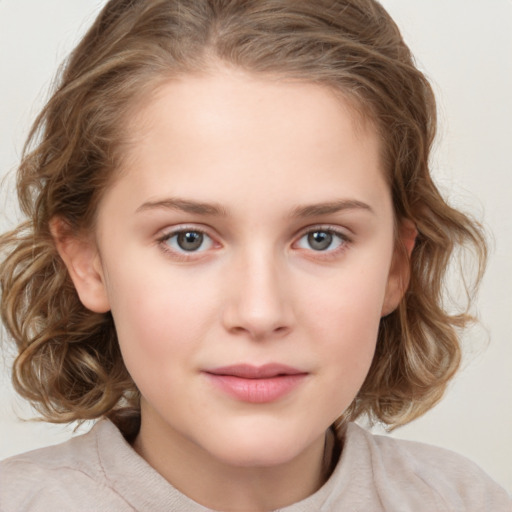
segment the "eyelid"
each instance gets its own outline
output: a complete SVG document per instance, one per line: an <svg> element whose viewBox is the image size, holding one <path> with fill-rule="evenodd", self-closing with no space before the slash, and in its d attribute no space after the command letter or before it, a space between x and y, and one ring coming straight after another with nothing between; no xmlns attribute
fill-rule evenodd
<svg viewBox="0 0 512 512"><path fill-rule="evenodd" d="M322 258L326 259L332 257L336 257L342 252L353 242L352 237L347 234L348 229L344 229L338 226L326 224L318 224L316 225L311 225L301 229L295 237L292 247L296 245L303 237L311 233L318 232L325 232L330 233L340 238L341 242L340 246L334 249L324 251L311 249L297 248L299 250L314 254L315 258Z"/></svg>
<svg viewBox="0 0 512 512"><path fill-rule="evenodd" d="M176 259L186 261L203 257L213 248L217 248L221 246L216 237L211 234L211 230L196 224L182 224L170 227L161 230L156 239L156 243L161 247L162 251ZM210 239L213 246L204 250L192 251L180 251L172 248L165 242L179 234L187 231L200 233Z"/></svg>
<svg viewBox="0 0 512 512"><path fill-rule="evenodd" d="M329 232L335 234L348 241L352 241L351 231L347 228L343 228L337 225L325 224L315 224L304 227L300 230L295 237L297 239L302 237L307 234L314 232L321 231Z"/></svg>
<svg viewBox="0 0 512 512"><path fill-rule="evenodd" d="M192 224L181 224L165 228L161 230L156 239L156 243L161 247L162 251L176 259L186 261L203 257L213 249L217 249L223 246L218 240L218 237L211 233L212 230L204 226L190 223ZM320 250L298 248L299 250L312 253L318 258L325 258L334 257L345 250L353 241L349 228L343 228L337 225L323 224L315 224L304 227L293 237L292 248L306 235L313 232L323 231L331 233L340 238L342 242L339 247L331 250L319 251ZM192 231L200 233L210 238L212 242L212 248L201 251L178 251L174 250L168 245L164 243L174 236L185 231Z"/></svg>

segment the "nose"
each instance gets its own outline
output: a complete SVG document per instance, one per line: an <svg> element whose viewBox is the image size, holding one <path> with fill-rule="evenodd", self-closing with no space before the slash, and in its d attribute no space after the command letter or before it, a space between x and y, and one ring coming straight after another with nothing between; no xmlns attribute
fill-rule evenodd
<svg viewBox="0 0 512 512"><path fill-rule="evenodd" d="M228 287L223 315L224 326L230 333L244 335L253 340L261 340L284 336L292 329L294 317L292 305L289 280L283 268L283 262L277 258L260 251L237 259L233 264L229 273L230 277L224 282Z"/></svg>

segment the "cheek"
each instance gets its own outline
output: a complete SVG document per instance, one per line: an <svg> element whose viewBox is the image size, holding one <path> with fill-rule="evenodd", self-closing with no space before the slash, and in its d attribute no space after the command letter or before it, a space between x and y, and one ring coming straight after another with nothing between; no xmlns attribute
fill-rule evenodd
<svg viewBox="0 0 512 512"><path fill-rule="evenodd" d="M331 318L330 323L332 327L328 336L327 350L328 360L334 369L333 374L338 382L343 382L350 386L358 388L365 378L370 366L375 350L380 320L380 307L373 300L365 301L357 300L362 297L353 297L353 301L327 311Z"/></svg>
<svg viewBox="0 0 512 512"><path fill-rule="evenodd" d="M111 272L108 286L112 312L121 349L126 366L136 381L138 373L154 372L161 368L169 376L169 366L194 349L203 337L212 314L212 298L206 289L200 290L190 282L186 275L177 274L171 275L165 266L161 272L153 266L150 272L143 272L139 267L135 273L130 273L130 265L123 263L123 267Z"/></svg>
<svg viewBox="0 0 512 512"><path fill-rule="evenodd" d="M328 376L330 385L337 403L343 408L347 407L364 381L374 356L387 280L386 264L372 268L363 266L357 271L342 273L332 278L329 287L317 288L315 293L310 295L303 310L303 318L308 318L308 337L318 341L317 350L322 350L322 358L330 369Z"/></svg>
<svg viewBox="0 0 512 512"><path fill-rule="evenodd" d="M323 286L319 286L320 281L313 278L310 282L304 283L307 291L302 294L305 298L303 309L304 315L323 320L317 323L317 329L335 331L345 335L350 339L367 339L370 333L376 333L379 323L386 292L388 269L387 260L379 263L370 260L367 265L362 258L357 265L347 265L347 268L333 272L328 278L321 280Z"/></svg>

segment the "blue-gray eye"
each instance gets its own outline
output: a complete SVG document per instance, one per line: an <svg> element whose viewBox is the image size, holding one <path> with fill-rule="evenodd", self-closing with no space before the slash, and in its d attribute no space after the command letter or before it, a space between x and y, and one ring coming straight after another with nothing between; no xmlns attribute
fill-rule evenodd
<svg viewBox="0 0 512 512"><path fill-rule="evenodd" d="M200 231L190 230L182 230L170 235L165 241L165 242L169 247L178 252L198 252L206 250L212 247L213 243L212 239L206 234Z"/></svg>
<svg viewBox="0 0 512 512"><path fill-rule="evenodd" d="M316 251L323 251L334 250L341 246L345 241L342 235L336 233L336 232L328 230L315 230L317 231L312 231L305 234L299 239L298 246L302 249L308 249Z"/></svg>

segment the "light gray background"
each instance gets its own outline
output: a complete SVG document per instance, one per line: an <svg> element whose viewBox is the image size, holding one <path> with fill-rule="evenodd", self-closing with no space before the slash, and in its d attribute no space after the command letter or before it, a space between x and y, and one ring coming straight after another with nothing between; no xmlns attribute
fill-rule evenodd
<svg viewBox="0 0 512 512"><path fill-rule="evenodd" d="M439 406L412 424L394 432L394 436L424 441L449 448L466 455L478 463L500 483L512 492L512 339L509 322L512 315L512 127L512 0L433 0L429 1L383 0L383 4L397 21L420 66L432 80L438 97L440 117L440 134L433 159L434 175L441 188L453 203L472 212L486 223L494 235L494 246L478 305L483 324L465 337L465 366ZM42 104L57 66L87 27L104 2L99 0L0 0L0 178L15 167L29 126ZM8 383L8 368L5 362L0 368L0 458L33 448L62 441L72 434L72 428L17 420L16 414L30 417L30 412L13 394ZM0 226L3 230L15 223L17 218L11 179L2 184L0 199Z"/></svg>

